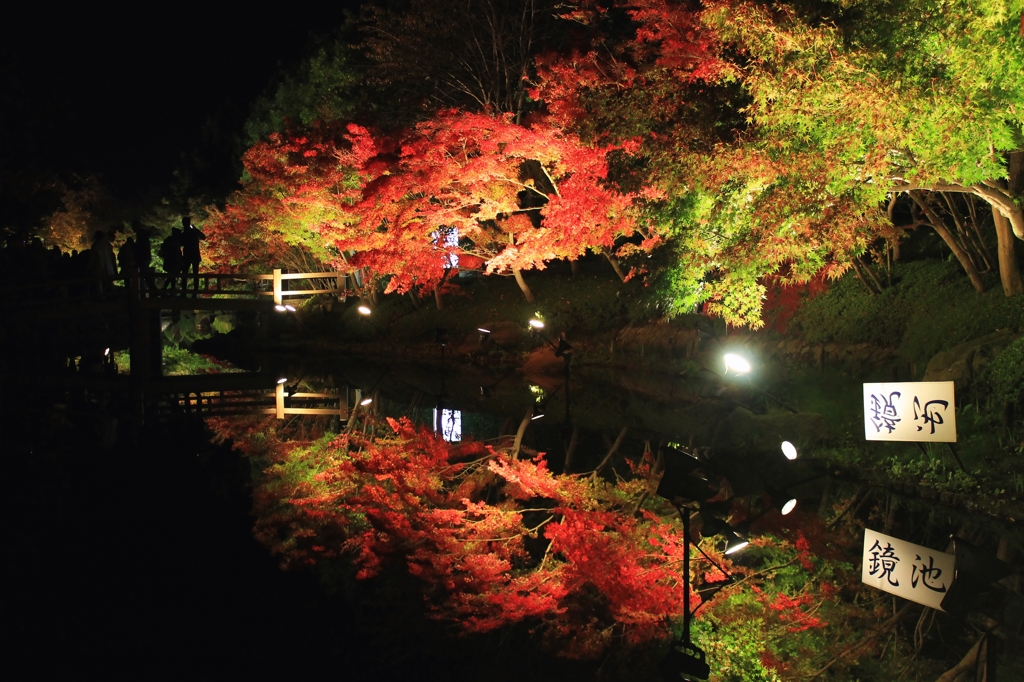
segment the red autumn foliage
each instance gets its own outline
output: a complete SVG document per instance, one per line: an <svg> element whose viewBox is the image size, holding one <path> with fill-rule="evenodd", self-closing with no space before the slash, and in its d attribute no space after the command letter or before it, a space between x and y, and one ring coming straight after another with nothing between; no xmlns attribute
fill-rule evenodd
<svg viewBox="0 0 1024 682"><path fill-rule="evenodd" d="M768 329L772 329L782 334L786 332L789 323L803 303L827 291L829 283L826 277L821 273L804 283L784 281L782 277L772 277L765 282L766 288L766 295L762 310L762 315Z"/></svg>
<svg viewBox="0 0 1024 682"><path fill-rule="evenodd" d="M609 180L608 156L616 147L594 147L542 121L527 127L513 123L510 117L446 110L391 139L355 125L323 127L302 135L278 135L249 149L244 158L247 182L207 224L212 259L222 264L238 267L274 263L289 246L304 246L322 261L344 269L363 267L378 275L390 275L389 292L432 287L444 280L457 257L492 274L544 267L550 259L579 257L589 249L613 249L616 238L632 235L637 228L632 210L635 195L616 189ZM644 249L656 247L659 237L645 233Z"/></svg>
<svg viewBox="0 0 1024 682"><path fill-rule="evenodd" d="M349 433L312 442L282 442L270 431L215 421L223 436L233 436L243 450L268 461L264 480L253 490L257 515L256 535L290 566L314 563L338 556L356 561L361 579L372 578L386 562L403 562L410 574L420 579L437 617L457 620L469 631L481 632L523 621L548 634L571 657L594 657L615 641L642 642L667 636L669 621L682 615L683 586L681 582L682 540L678 523L666 522L642 507L635 516L622 510L634 506L650 483L642 479L612 484L586 477L551 474L542 455L533 460L516 459L478 443L451 445L406 421L388 420L391 436L374 438ZM691 590L694 606L700 598Z"/></svg>

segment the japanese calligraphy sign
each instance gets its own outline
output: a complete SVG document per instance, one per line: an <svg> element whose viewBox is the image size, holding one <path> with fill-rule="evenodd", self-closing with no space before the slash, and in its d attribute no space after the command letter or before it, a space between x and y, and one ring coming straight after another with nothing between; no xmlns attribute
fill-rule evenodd
<svg viewBox="0 0 1024 682"><path fill-rule="evenodd" d="M865 528L862 576L862 582L885 592L940 610L940 603L951 585L954 575L954 555L944 553L888 536Z"/></svg>
<svg viewBox="0 0 1024 682"><path fill-rule="evenodd" d="M956 442L954 382L896 382L890 383L864 383L863 389L865 436L867 440L904 441Z"/></svg>

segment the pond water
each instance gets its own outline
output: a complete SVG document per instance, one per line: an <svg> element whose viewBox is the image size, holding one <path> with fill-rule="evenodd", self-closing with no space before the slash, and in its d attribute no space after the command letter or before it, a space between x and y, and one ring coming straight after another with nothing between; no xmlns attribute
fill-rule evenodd
<svg viewBox="0 0 1024 682"><path fill-rule="evenodd" d="M39 391L7 412L15 506L11 547L18 564L8 603L24 624L19 639L25 652L47 645L69 652L69 659L48 661L43 668L68 671L116 664L133 673L155 661L171 660L171 668L230 672L293 668L297 651L307 651L310 668L328 670L338 658L380 677L447 674L449 679L467 679L495 659L508 668L488 675L498 679L574 679L597 679L593 665L569 663L528 646L528 632L507 633L506 640L457 638L422 613L422 598L401 581L355 596L340 584L328 589L314 573L281 573L265 549L251 539L248 463L226 447L211 444L201 422L173 419L147 426L133 442L125 433L116 443L102 442L93 417L111 407L96 402L91 417L61 412L68 393ZM1024 546L1015 520L950 502L918 490L880 486L867 470L881 465L888 455L885 447L865 446L860 460L845 463L831 455L862 440L859 378L770 368L742 378L700 368L687 374L562 365L528 377L512 367L457 364L438 355L420 362L390 361L380 357L270 355L259 359L265 375L287 377L311 389L349 387L375 399L367 409L431 426L458 413L459 437L508 446L529 413L522 444L525 455L543 452L554 472L585 473L597 468L618 440L619 444L604 473L610 477L629 474L627 461L673 447L701 455L718 488L726 485L733 500L765 500L768 489L787 488L803 513L832 522L841 513L861 518L879 530L913 529L912 541L940 549L951 534L968 536L992 555L998 545ZM1016 671L1020 656L1005 646L1000 664ZM793 462L782 455L781 442L792 442L801 455Z"/></svg>

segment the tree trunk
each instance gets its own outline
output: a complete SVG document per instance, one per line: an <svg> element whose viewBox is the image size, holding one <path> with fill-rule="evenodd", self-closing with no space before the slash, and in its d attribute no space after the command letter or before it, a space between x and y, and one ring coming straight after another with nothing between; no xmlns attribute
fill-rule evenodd
<svg viewBox="0 0 1024 682"><path fill-rule="evenodd" d="M851 259L851 264L856 275L862 282L872 297L876 296L877 292L869 282L862 272L860 262L858 258L855 257Z"/></svg>
<svg viewBox="0 0 1024 682"><path fill-rule="evenodd" d="M908 192L913 201L917 204L928 219L932 228L937 232L958 260L966 272L974 288L980 293L985 291L985 287L977 270L966 253L960 246L953 235L945 225L941 218L924 200L919 190L912 190Z"/></svg>
<svg viewBox="0 0 1024 682"><path fill-rule="evenodd" d="M1008 171L1008 190L1012 199L1020 199L1024 194L1024 151L1017 151L1009 154ZM1018 239L1024 240L1024 213L1018 204L1016 214L1019 220L1015 221L1010 217L1011 225L1013 232Z"/></svg>
<svg viewBox="0 0 1024 682"><path fill-rule="evenodd" d="M621 282L625 282L626 277L621 268L618 262L607 249L602 249L602 253L611 265Z"/></svg>
<svg viewBox="0 0 1024 682"><path fill-rule="evenodd" d="M568 474L571 470L573 456L578 444L579 432L579 427L574 425L566 453L565 462L563 468L563 474Z"/></svg>
<svg viewBox="0 0 1024 682"><path fill-rule="evenodd" d="M577 259L571 259L570 262L572 276L574 277L578 276L579 272L579 267Z"/></svg>
<svg viewBox="0 0 1024 682"><path fill-rule="evenodd" d="M436 306L437 310L440 311L444 309L443 299L443 295L441 289L441 284L439 283L434 286L434 294Z"/></svg>
<svg viewBox="0 0 1024 682"><path fill-rule="evenodd" d="M523 277L520 269L513 269L513 273L516 281L524 295L527 301L533 303L535 299L531 291Z"/></svg>
<svg viewBox="0 0 1024 682"><path fill-rule="evenodd" d="M591 479L595 480L600 473L611 461L615 454L618 450L628 431L628 427L623 426L617 438L611 446L608 453L591 475Z"/></svg>
<svg viewBox="0 0 1024 682"><path fill-rule="evenodd" d="M1022 278L1016 253L1016 245L1009 220L994 206L992 212L996 230L999 271L1004 292L1006 296L1015 296L1024 293L1024 282Z"/></svg>
<svg viewBox="0 0 1024 682"><path fill-rule="evenodd" d="M983 648L987 651L987 636L983 635L956 666L941 675L936 682L954 682L962 677L961 676L974 670L979 662L979 656L987 657L982 652Z"/></svg>
<svg viewBox="0 0 1024 682"><path fill-rule="evenodd" d="M881 293L884 288L881 283L879 279L874 272L868 259L865 259L864 264L864 269L870 277L874 284L878 292Z"/></svg>
<svg viewBox="0 0 1024 682"><path fill-rule="evenodd" d="M512 459L518 459L519 452L521 447L523 438L526 430L532 420L534 412L533 404L531 404L520 424L516 434L512 449Z"/></svg>

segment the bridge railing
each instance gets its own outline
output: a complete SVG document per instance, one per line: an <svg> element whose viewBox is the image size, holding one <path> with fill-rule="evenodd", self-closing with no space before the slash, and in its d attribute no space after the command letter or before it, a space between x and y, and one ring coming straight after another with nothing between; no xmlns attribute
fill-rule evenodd
<svg viewBox="0 0 1024 682"><path fill-rule="evenodd" d="M287 273L275 268L271 273L207 273L170 275L165 273L154 273L135 276L100 276L61 280L41 281L5 288L0 293L0 306L14 309L23 305L54 304L58 305L86 300L108 300L126 297L132 291L140 299L165 299L185 297L234 300L270 298L275 305L282 305L285 300L324 294L333 295L344 301L349 291L349 278L354 275L342 271L328 272ZM307 282L307 287L285 289L287 283Z"/></svg>

